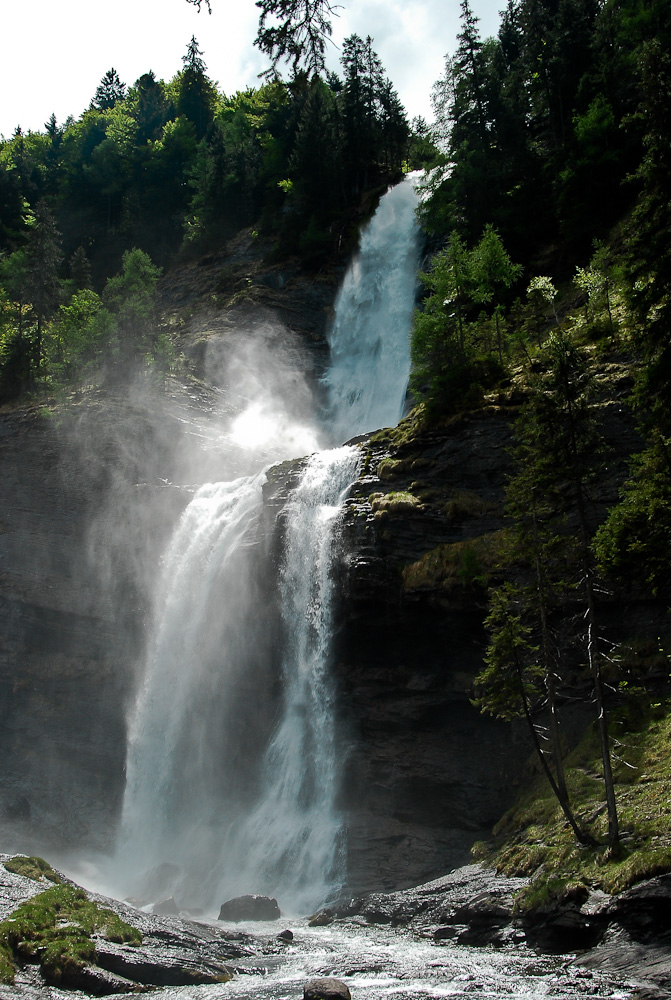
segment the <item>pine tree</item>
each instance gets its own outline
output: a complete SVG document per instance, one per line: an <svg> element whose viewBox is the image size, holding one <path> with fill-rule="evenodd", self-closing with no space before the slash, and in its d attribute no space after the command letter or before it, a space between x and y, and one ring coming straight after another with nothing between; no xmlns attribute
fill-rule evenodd
<svg viewBox="0 0 671 1000"><path fill-rule="evenodd" d="M595 575L587 508L588 486L597 473L599 455L602 449L590 400L592 384L585 358L566 335L560 330L552 333L545 345L547 368L539 380L532 402L538 457L536 467L545 482L567 491L577 522L577 533L572 543L580 576L579 586L584 602L584 643L593 686L609 821L608 845L615 851L619 842L619 826L612 768L602 670L603 657L599 643Z"/></svg>
<svg viewBox="0 0 671 1000"><path fill-rule="evenodd" d="M522 267L511 260L498 233L492 225L488 224L472 254L471 274L474 286L474 301L486 304L492 303L496 327L497 347L500 362L503 358L503 348L501 330L502 293L513 285L522 272Z"/></svg>
<svg viewBox="0 0 671 1000"><path fill-rule="evenodd" d="M44 201L39 201L35 208L33 219L29 229L26 247L26 280L36 321L36 334L33 349L33 373L39 373L42 360L42 340L44 323L58 305L61 288L58 271L62 258L60 234L57 228L54 216Z"/></svg>
<svg viewBox="0 0 671 1000"><path fill-rule="evenodd" d="M112 67L103 77L91 102L91 108L95 108L101 111L113 108L116 104L125 99L126 93L126 86L120 79L118 72Z"/></svg>
<svg viewBox="0 0 671 1000"><path fill-rule="evenodd" d="M302 66L310 76L323 72L326 44L332 33L331 17L337 7L328 0L256 0L261 13L255 45L272 60L268 75L277 77L279 63L288 62L295 77Z"/></svg>
<svg viewBox="0 0 671 1000"><path fill-rule="evenodd" d="M182 58L184 68L180 76L176 110L178 115L182 115L194 125L198 140L203 138L214 117L215 93L214 87L206 75L206 66L195 36L191 37L186 53Z"/></svg>

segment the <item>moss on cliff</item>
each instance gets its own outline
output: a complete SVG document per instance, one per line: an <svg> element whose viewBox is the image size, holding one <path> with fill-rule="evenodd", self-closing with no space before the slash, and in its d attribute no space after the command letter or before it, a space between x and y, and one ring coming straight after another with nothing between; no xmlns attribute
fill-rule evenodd
<svg viewBox="0 0 671 1000"><path fill-rule="evenodd" d="M509 533L505 528L466 540L439 545L403 570L403 582L406 592L424 589L437 589L449 593L465 588L484 591L491 577L505 563L509 546Z"/></svg>

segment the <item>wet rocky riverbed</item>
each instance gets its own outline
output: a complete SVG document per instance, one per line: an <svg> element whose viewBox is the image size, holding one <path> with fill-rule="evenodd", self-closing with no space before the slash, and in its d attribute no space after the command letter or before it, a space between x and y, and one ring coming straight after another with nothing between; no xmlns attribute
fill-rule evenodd
<svg viewBox="0 0 671 1000"><path fill-rule="evenodd" d="M115 911L143 933L141 946L97 940L97 963L73 990L45 984L35 963L19 968L14 986L0 985L1 1000L63 1000L79 996L120 995L149 991L165 1000L209 1000L228 996L272 1000L301 1000L304 981L316 976L336 976L348 985L354 1000L408 1000L421 997L550 998L560 999L581 996L600 998L657 997L671 996L667 983L669 952L663 942L637 942L612 920L604 925L599 947L548 955L531 946L527 928L510 917L512 894L520 882L499 877L476 866L468 866L426 885L401 892L341 900L312 927L308 918L233 924L203 917L161 916L91 893L92 898ZM0 919L9 915L20 902L49 886L6 871L0 864ZM642 896L634 909L642 914L645 909ZM565 919L576 924L575 913Z"/></svg>

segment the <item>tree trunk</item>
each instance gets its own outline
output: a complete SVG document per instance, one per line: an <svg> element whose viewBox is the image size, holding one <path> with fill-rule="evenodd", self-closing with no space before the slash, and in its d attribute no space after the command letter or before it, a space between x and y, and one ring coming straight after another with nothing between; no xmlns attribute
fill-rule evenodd
<svg viewBox="0 0 671 1000"><path fill-rule="evenodd" d="M567 821L571 827L578 843L585 845L594 845L594 840L590 835L582 830L578 825L568 803L567 795L562 796L559 788L545 758L531 714L524 686L521 664L517 655L515 655L515 664L518 676L524 713L537 755L543 770Z"/></svg>

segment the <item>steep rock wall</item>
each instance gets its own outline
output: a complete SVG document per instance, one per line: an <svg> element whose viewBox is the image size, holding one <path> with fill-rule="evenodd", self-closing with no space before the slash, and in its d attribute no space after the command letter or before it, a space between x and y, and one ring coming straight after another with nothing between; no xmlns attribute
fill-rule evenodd
<svg viewBox="0 0 671 1000"><path fill-rule="evenodd" d="M354 485L345 518L344 531L349 558L343 570L342 600L335 655L351 743L341 800L349 818L349 860L352 888L409 886L467 861L473 841L487 836L529 776L530 741L523 722L506 724L482 715L471 703L474 676L482 668L486 591L483 581L500 579L506 543L504 492L511 465L515 393L484 408L461 416L439 428L378 434L361 444L366 454L365 475ZM589 513L595 526L616 499L637 439L630 412L621 403L630 385L627 365L615 365L603 371L599 421L606 445L606 464L590 496ZM642 634L656 628L650 608L603 599L599 615L607 636L614 641L626 639L634 627ZM578 738L591 718L589 707L576 704L562 709L563 729L569 743Z"/></svg>

